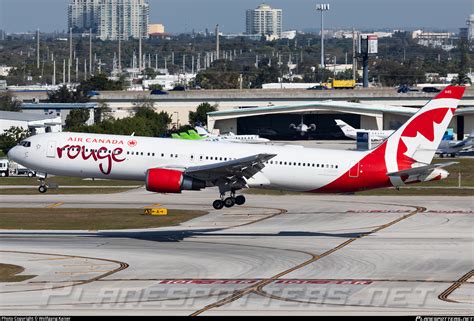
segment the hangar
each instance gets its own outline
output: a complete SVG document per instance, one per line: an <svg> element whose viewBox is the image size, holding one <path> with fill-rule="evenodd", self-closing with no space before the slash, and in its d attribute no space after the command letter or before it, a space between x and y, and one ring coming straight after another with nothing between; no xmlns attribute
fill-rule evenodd
<svg viewBox="0 0 474 321"><path fill-rule="evenodd" d="M28 113L16 112L4 111L0 111L0 134L3 134L5 130L7 130L13 127L19 127L23 129L28 130L34 134L38 134L48 132L61 132L62 130L61 120L59 116L53 115L41 115Z"/></svg>
<svg viewBox="0 0 474 321"><path fill-rule="evenodd" d="M412 115L419 109L415 107L408 107L333 101L318 101L318 102L294 105L241 108L219 111L208 113L208 127L211 132L217 130L221 133L233 132L239 134L257 134L268 139L285 140L302 139L302 135L291 128L289 124L300 124L302 115L304 124L316 124L316 130L305 135L304 139L346 139L341 130L336 126L335 119L341 119L356 128L381 130L386 129L397 129ZM461 139L467 134L474 130L474 107L459 107L450 125L457 134L457 138Z"/></svg>
<svg viewBox="0 0 474 321"><path fill-rule="evenodd" d="M37 103L22 103L21 109L29 113L33 113L39 115L44 115L55 116L60 117L62 124L65 125L65 121L68 115L71 110L80 109L84 109L88 110L89 114L89 118L86 123L86 125L94 125L94 110L98 107L98 103L93 102L93 103Z"/></svg>

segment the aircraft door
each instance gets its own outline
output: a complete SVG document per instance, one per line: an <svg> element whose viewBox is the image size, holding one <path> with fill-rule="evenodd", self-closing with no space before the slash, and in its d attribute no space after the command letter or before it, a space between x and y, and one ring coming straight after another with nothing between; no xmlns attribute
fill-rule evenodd
<svg viewBox="0 0 474 321"><path fill-rule="evenodd" d="M349 171L349 177L352 178L358 178L359 176L359 162L357 161L351 161L351 167Z"/></svg>
<svg viewBox="0 0 474 321"><path fill-rule="evenodd" d="M55 158L56 153L56 142L54 141L49 141L47 147L47 157L51 158Z"/></svg>

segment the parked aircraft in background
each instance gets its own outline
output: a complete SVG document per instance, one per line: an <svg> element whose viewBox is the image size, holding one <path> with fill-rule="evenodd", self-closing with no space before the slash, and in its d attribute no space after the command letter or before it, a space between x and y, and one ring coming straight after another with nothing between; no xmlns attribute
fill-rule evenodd
<svg viewBox="0 0 474 321"><path fill-rule="evenodd" d="M314 124L306 125L304 122L304 117L305 116L301 115L301 121L299 125L291 124L290 123L290 128L295 130L301 134L301 136L303 136L307 134L308 132L317 130L316 129L316 125Z"/></svg>
<svg viewBox="0 0 474 321"><path fill-rule="evenodd" d="M267 143L271 140L265 138L261 138L259 135L237 135L232 132L224 135L217 135L209 133L205 128L198 126L195 127L198 135L209 140L214 141L232 142L245 143Z"/></svg>
<svg viewBox="0 0 474 321"><path fill-rule="evenodd" d="M440 155L440 157L444 157L446 155L450 155L451 157L455 157L458 153L462 151L467 150L474 147L474 130L468 137L461 141L446 140L442 140L436 152L436 154Z"/></svg>
<svg viewBox="0 0 474 321"><path fill-rule="evenodd" d="M360 132L370 132L372 140L383 140L387 138L392 134L394 133L394 130L376 130L356 129L354 128L340 119L336 119L335 121L337 125L341 128L346 137L353 139L357 139L357 133Z"/></svg>
<svg viewBox="0 0 474 321"><path fill-rule="evenodd" d="M448 86L375 149L364 151L339 150L308 148L297 148L285 146L246 144L235 144L143 137L66 132L41 134L26 138L8 152L10 159L36 171L41 183L39 191L44 193L48 189L45 180L48 174L91 178L140 180L145 183L147 191L161 193L179 193L184 190L197 190L214 186L219 188L220 198L213 202L213 207L217 209L245 204L245 197L241 195L236 196L236 192L244 188L259 188L318 193L344 193L386 187L399 187L407 184L445 179L449 174L444 168L454 162L430 164L434 155L463 95L465 87Z"/></svg>

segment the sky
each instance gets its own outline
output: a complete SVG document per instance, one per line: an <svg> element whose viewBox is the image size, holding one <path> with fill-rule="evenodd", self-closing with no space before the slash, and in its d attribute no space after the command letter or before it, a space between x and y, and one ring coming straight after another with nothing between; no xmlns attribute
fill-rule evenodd
<svg viewBox="0 0 474 321"><path fill-rule="evenodd" d="M474 0L328 0L321 3L330 3L330 11L324 15L325 27L329 28L384 29L396 29L400 28L411 29L423 28L437 30L449 30L456 31L461 27L465 27L466 20L470 14L474 13ZM245 31L245 10L257 7L263 1L249 0L148 0L151 9L150 18L150 23L164 23L167 32L174 33L197 31L212 30L216 24L220 25L221 31L225 33L237 33ZM70 0L0 0L0 28L9 32L21 32L39 29L46 32L67 29L67 5ZM320 15L315 9L316 4L321 2L313 0L267 0L266 3L275 8L283 9L283 30L290 30L319 29L320 23Z"/></svg>

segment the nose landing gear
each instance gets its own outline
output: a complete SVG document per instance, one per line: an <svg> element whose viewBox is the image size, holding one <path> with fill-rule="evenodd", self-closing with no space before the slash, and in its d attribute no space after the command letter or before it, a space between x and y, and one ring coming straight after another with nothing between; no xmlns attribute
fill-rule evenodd
<svg viewBox="0 0 474 321"><path fill-rule="evenodd" d="M244 196L242 195L235 196L235 191L232 191L230 197L225 198L225 193L221 195L220 199L214 201L213 204L214 209L219 210L223 208L225 205L225 207L230 208L234 206L235 205L242 205L244 204L246 200Z"/></svg>
<svg viewBox="0 0 474 321"><path fill-rule="evenodd" d="M47 187L46 185L41 185L38 187L38 191L41 193L46 193L48 188Z"/></svg>
<svg viewBox="0 0 474 321"><path fill-rule="evenodd" d="M48 189L48 185L47 187L45 180L46 178L46 174L42 175L37 173L38 179L39 183L40 181L40 186L38 188L39 193L46 193Z"/></svg>

